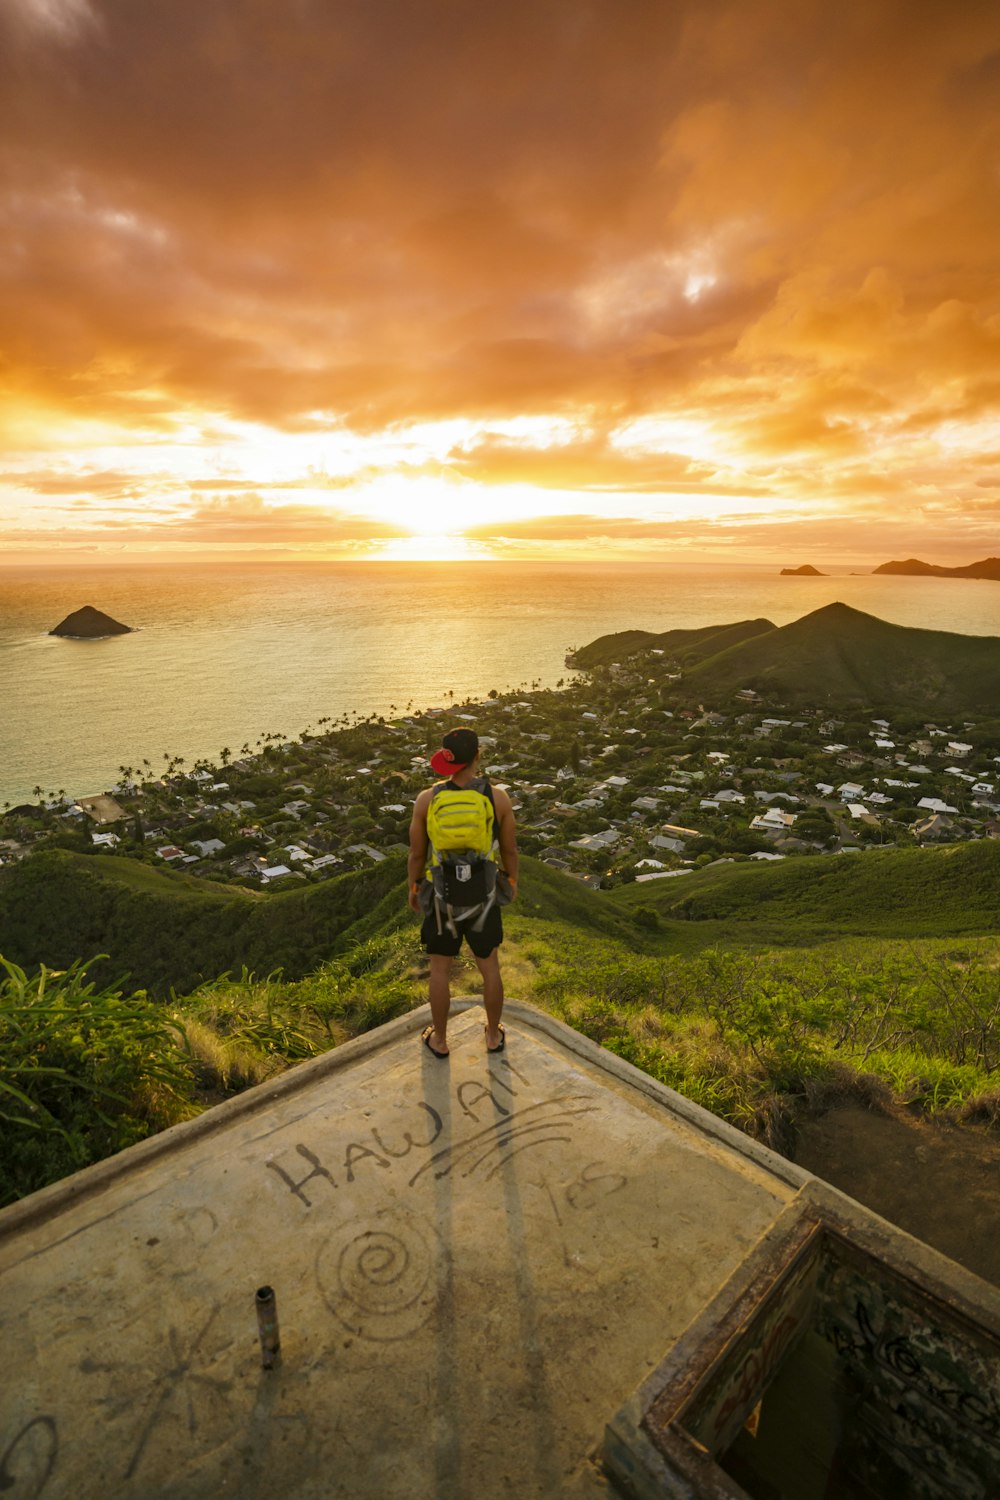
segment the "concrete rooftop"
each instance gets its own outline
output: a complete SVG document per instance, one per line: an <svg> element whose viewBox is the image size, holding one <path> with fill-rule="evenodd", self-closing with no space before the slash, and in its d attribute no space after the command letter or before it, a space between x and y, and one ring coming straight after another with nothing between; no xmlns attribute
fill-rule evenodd
<svg viewBox="0 0 1000 1500"><path fill-rule="evenodd" d="M6 1357L0 1392L0 1487L14 1500L104 1497L341 1497L352 1500L608 1497L601 1447L640 1495L704 1493L662 1478L663 1455L703 1452L655 1420L720 1350L741 1348L731 1331L753 1327L760 1286L774 1282L775 1246L814 1244L821 1225L895 1259L899 1285L930 1277L941 1308L964 1309L965 1328L986 1322L994 1331L975 1357L979 1393L996 1382L997 1301L992 1289L548 1016L508 1001L506 1052L487 1057L479 1005L458 1002L450 1030L451 1060L438 1062L419 1042L423 1014L408 1015L0 1213L0 1335ZM262 1284L275 1288L283 1351L274 1370L262 1370L254 1298Z"/></svg>
<svg viewBox="0 0 1000 1500"><path fill-rule="evenodd" d="M487 1057L479 1007L453 1013L450 1062L436 1061L419 1042L422 1015L409 1015L0 1213L0 1331L7 1356L0 1409L1 1480L13 1478L15 1500L23 1496L252 1497L280 1492L295 1497L591 1497L609 1493L596 1461L606 1423L770 1228L807 1176L530 1006L508 1002L506 1053ZM283 1354L274 1371L262 1371L253 1294L264 1283L275 1288Z"/></svg>

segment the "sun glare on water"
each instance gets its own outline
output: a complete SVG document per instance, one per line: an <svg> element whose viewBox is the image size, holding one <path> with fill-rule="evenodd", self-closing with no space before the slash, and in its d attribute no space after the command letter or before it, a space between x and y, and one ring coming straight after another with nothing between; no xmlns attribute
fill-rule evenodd
<svg viewBox="0 0 1000 1500"><path fill-rule="evenodd" d="M488 555L484 549L469 542L466 538L445 533L434 534L430 533L401 538L397 538L387 543L378 555L385 560L429 562L446 561L470 561L479 559Z"/></svg>

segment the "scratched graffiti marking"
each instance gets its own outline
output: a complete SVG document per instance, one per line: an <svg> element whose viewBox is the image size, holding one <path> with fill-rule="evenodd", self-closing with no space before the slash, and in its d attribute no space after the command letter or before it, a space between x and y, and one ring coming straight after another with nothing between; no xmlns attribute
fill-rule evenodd
<svg viewBox="0 0 1000 1500"><path fill-rule="evenodd" d="M325 1238L316 1258L317 1279L324 1301L337 1320L352 1334L380 1344L409 1338L428 1322L439 1300L439 1287L446 1270L446 1254L433 1227L422 1217L404 1208L379 1209L369 1226L360 1230L356 1216L340 1224Z"/></svg>
<svg viewBox="0 0 1000 1500"><path fill-rule="evenodd" d="M314 1200L304 1189L311 1184L310 1192L314 1195L324 1190L321 1186L324 1182L328 1190L337 1191L342 1180L349 1184L355 1182L357 1169L362 1162L369 1161L382 1170L390 1169L393 1160L403 1159L414 1150L430 1149L442 1132L443 1124L440 1114L428 1104L420 1100L414 1107L428 1117L422 1121L423 1132L416 1134L409 1130L394 1133L375 1128L370 1131L367 1139L347 1142L336 1164L343 1178L334 1175L317 1153L301 1142L295 1145L295 1153L310 1168L302 1175L292 1176L290 1160L286 1157L287 1166L271 1157L266 1160L265 1167L276 1174L307 1208L312 1208ZM301 1166L296 1165L297 1174L302 1172Z"/></svg>
<svg viewBox="0 0 1000 1500"><path fill-rule="evenodd" d="M208 1362L201 1348L220 1310L215 1305L194 1336L186 1344L176 1328L171 1327L168 1335L170 1361L160 1377L158 1394L143 1425L125 1473L125 1479L131 1479L137 1471L154 1431L166 1417L180 1414L191 1436L195 1435L199 1426L199 1404L194 1398L208 1396L225 1396L231 1388L231 1382L211 1375L195 1367L198 1362Z"/></svg>
<svg viewBox="0 0 1000 1500"><path fill-rule="evenodd" d="M422 1164L410 1179L410 1187L427 1173L438 1180L456 1171L467 1178L483 1167L487 1182L521 1151L570 1140L574 1122L579 1117L595 1111L598 1106L586 1095L563 1095L543 1100L519 1109L498 1108L498 1117L481 1130L436 1152Z"/></svg>
<svg viewBox="0 0 1000 1500"><path fill-rule="evenodd" d="M566 1236L567 1220L564 1215L568 1209L573 1215L590 1210L605 1199L627 1186L629 1178L618 1172L604 1170L602 1162L592 1162L585 1165L578 1176L561 1188L558 1198L547 1179L530 1184L546 1195L561 1236L563 1261L566 1268L588 1270L578 1255L571 1254ZM564 1206L560 1210L560 1200Z"/></svg>
<svg viewBox="0 0 1000 1500"><path fill-rule="evenodd" d="M56 1424L52 1416L40 1415L27 1422L9 1442L0 1459L0 1493L10 1494L12 1500L39 1500L55 1468L59 1445Z"/></svg>

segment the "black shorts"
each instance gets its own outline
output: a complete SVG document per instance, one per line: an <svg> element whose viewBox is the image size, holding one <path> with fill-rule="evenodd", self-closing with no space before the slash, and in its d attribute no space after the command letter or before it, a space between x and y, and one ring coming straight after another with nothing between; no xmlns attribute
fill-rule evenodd
<svg viewBox="0 0 1000 1500"><path fill-rule="evenodd" d="M495 904L490 909L480 932L473 930L474 918L467 922L456 922L457 933L454 937L442 920L442 931L438 934L436 918L433 912L424 919L421 930L421 946L426 953L455 957L459 952L464 935L474 955L480 958L486 958L503 942L503 932L501 912Z"/></svg>

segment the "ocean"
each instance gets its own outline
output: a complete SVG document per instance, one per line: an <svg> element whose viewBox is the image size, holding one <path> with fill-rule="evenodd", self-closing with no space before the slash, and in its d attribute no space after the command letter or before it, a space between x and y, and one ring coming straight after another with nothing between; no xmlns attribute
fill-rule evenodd
<svg viewBox="0 0 1000 1500"><path fill-rule="evenodd" d="M123 765L163 767L165 755L214 759L225 746L236 756L266 732L293 739L325 717L422 709L534 683L549 688L571 675L563 665L567 650L615 630L688 628L765 617L780 626L836 599L897 624L968 634L1000 635L1000 584L985 581L844 574L815 578L780 578L777 568L665 567L659 564L276 564L0 568L0 803L34 800L33 788L82 796L110 788ZM96 641L68 641L48 634L66 615L89 603L138 630L133 634Z"/></svg>

